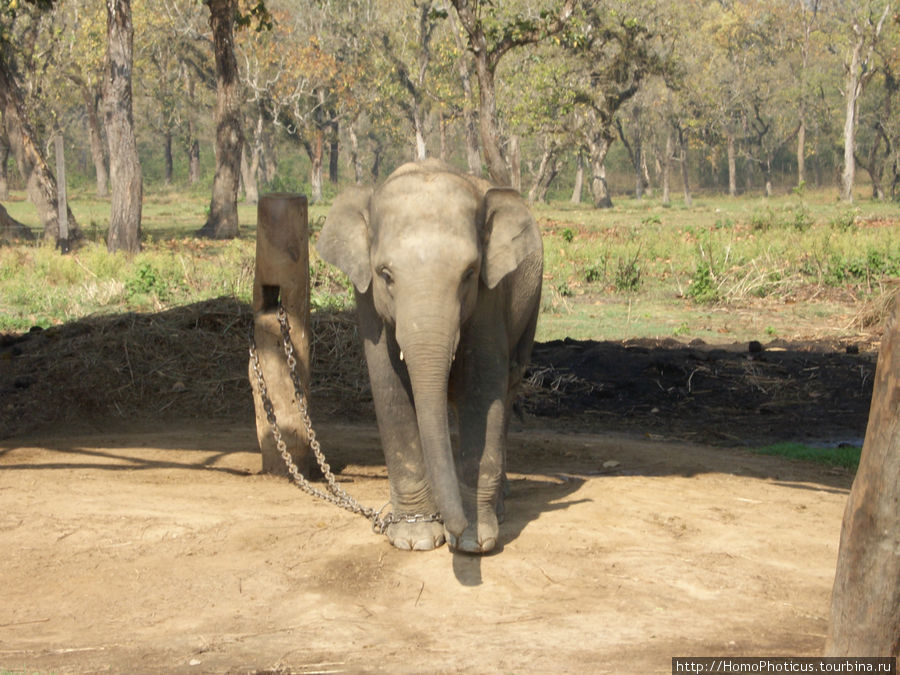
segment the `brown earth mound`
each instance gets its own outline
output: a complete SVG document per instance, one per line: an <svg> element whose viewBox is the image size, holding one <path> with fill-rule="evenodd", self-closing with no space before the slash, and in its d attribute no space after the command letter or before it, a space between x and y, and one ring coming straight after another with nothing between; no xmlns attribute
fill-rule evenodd
<svg viewBox="0 0 900 675"><path fill-rule="evenodd" d="M687 344L670 339L605 342L564 340L538 344L518 409L552 424L558 419L565 427L594 432L626 431L723 444L785 441L860 442L864 434L877 352L828 342L710 345L697 341ZM0 336L0 438L53 427L99 429L138 422L191 418L252 420L252 403L247 376L247 330L251 315L248 307L231 299L219 299L158 313L92 317L49 329ZM332 421L373 417L367 378L352 316L338 314L313 315L313 415Z"/></svg>

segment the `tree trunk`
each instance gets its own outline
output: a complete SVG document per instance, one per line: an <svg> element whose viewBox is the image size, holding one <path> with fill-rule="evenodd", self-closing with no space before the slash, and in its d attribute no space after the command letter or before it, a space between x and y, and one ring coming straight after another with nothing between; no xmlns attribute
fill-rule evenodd
<svg viewBox="0 0 900 675"><path fill-rule="evenodd" d="M245 192L245 201L250 204L256 204L259 200L259 194L258 179L260 171L261 155L262 155L264 119L261 111L258 111L256 125L253 136L252 143L247 143L241 158L241 177Z"/></svg>
<svg viewBox="0 0 900 675"><path fill-rule="evenodd" d="M667 131L665 148L661 171L662 195L662 204L667 205L671 204L670 185L671 163L674 152L674 143L671 125L667 125Z"/></svg>
<svg viewBox="0 0 900 675"><path fill-rule="evenodd" d="M574 204L580 204L583 190L584 174L584 164L582 152L580 150L576 156L576 170L572 194L570 202Z"/></svg>
<svg viewBox="0 0 900 675"><path fill-rule="evenodd" d="M797 135L797 183L798 187L802 187L806 182L805 150L806 138L806 128L805 121L803 117L803 112L801 109L801 115Z"/></svg>
<svg viewBox="0 0 900 675"><path fill-rule="evenodd" d="M871 78L875 70L869 63L885 21L891 12L892 2L886 2L881 16L876 25L871 23L872 17L868 18L871 33L866 35L865 28L861 27L857 21L853 22L852 28L854 40L850 56L850 62L847 66L847 78L845 82L845 120L843 133L844 137L844 164L841 189L841 199L848 202L853 202L852 192L855 176L855 135L857 124L859 98L867 81ZM869 42L864 57L863 50Z"/></svg>
<svg viewBox="0 0 900 675"><path fill-rule="evenodd" d="M8 165L10 150L9 144L4 133L0 129L0 200L5 200L9 198Z"/></svg>
<svg viewBox="0 0 900 675"><path fill-rule="evenodd" d="M645 179L646 167L642 144L640 124L640 108L636 106L632 111L633 117L632 124L633 140L629 140L620 119L616 118L616 126L621 140L627 151L632 164L635 182L635 198L639 200L643 198L644 190L649 184L649 180Z"/></svg>
<svg viewBox="0 0 900 675"><path fill-rule="evenodd" d="M415 158L418 162L427 158L427 147L426 143L424 125L418 106L412 107L412 120L415 132Z"/></svg>
<svg viewBox="0 0 900 675"><path fill-rule="evenodd" d="M727 156L729 183L729 196L734 197L737 195L736 180L736 156L735 139L733 134L729 133L727 136Z"/></svg>
<svg viewBox="0 0 900 675"><path fill-rule="evenodd" d="M189 107L187 114L188 135L186 141L186 147L189 166L189 183L193 186L199 181L200 177L199 154L199 141L197 140L195 116L194 112L195 106L195 83L189 69L186 66L184 70L185 85Z"/></svg>
<svg viewBox="0 0 900 675"><path fill-rule="evenodd" d="M44 239L56 244L59 237L59 225L56 181L42 154L27 117L21 92L15 80L10 66L5 55L0 54L0 109L7 139L11 150L16 159L18 169L20 174L26 182L26 187L29 198L37 210L39 219L42 224ZM80 238L81 234L74 216L68 211L70 241Z"/></svg>
<svg viewBox="0 0 900 675"><path fill-rule="evenodd" d="M592 174L591 185L591 190L594 206L598 208L612 208L612 203L606 178L605 160L612 140L602 134L589 139L589 160Z"/></svg>
<svg viewBox="0 0 900 675"><path fill-rule="evenodd" d="M193 135L194 131L192 127L188 155L189 163L189 181L190 185L194 185L200 181L200 155L199 140ZM193 122L189 125L193 127Z"/></svg>
<svg viewBox="0 0 900 675"><path fill-rule="evenodd" d="M692 200L689 182L688 149L687 139L683 129L679 128L678 134L681 156L681 168L683 188L685 206L690 207L692 204Z"/></svg>
<svg viewBox="0 0 900 675"><path fill-rule="evenodd" d="M111 186L112 190L110 225L107 244L109 252L121 250L136 252L141 248L142 177L133 128L132 105L132 84L133 30L130 0L106 0L107 12L107 67L104 91L107 137L109 145Z"/></svg>
<svg viewBox="0 0 900 675"><path fill-rule="evenodd" d="M166 129L163 134L164 146L164 166L165 170L164 181L164 186L171 186L173 178L173 166L172 143L172 134L171 129Z"/></svg>
<svg viewBox="0 0 900 675"><path fill-rule="evenodd" d="M257 179L259 160L257 151L247 146L241 156L241 180L244 190L245 198L245 202L249 204L256 204L259 200L259 193ZM252 161L247 158L252 157Z"/></svg>
<svg viewBox="0 0 900 675"><path fill-rule="evenodd" d="M509 185L518 192L521 192L521 158L519 137L516 135L511 135L509 142L509 164L510 162L509 176L510 180Z"/></svg>
<svg viewBox="0 0 900 675"><path fill-rule="evenodd" d="M314 132L314 137L312 143L306 143L305 146L310 162L310 203L319 203L322 199L322 171L324 148L324 134L322 130L318 128Z"/></svg>
<svg viewBox="0 0 900 675"><path fill-rule="evenodd" d="M511 186L511 179L509 170L501 149L500 132L497 121L494 73L487 63L487 55L483 50L475 54L476 72L479 84L479 114L480 140L489 174L494 183L500 186Z"/></svg>
<svg viewBox="0 0 900 675"><path fill-rule="evenodd" d="M765 192L765 196L770 199L773 195L772 165L772 154L767 154L764 164Z"/></svg>
<svg viewBox="0 0 900 675"><path fill-rule="evenodd" d="M346 126L347 130L350 147L350 161L354 174L354 178L355 184L360 185L363 180L363 168L359 148L359 143L355 128L355 124L351 123Z"/></svg>
<svg viewBox="0 0 900 675"><path fill-rule="evenodd" d="M844 162L841 180L841 200L848 202L854 201L852 193L855 179L855 143L856 117L858 110L857 103L861 90L861 54L864 43L861 35L853 45L850 64L847 70L847 76L845 84L845 116L843 132L844 148Z"/></svg>
<svg viewBox="0 0 900 675"><path fill-rule="evenodd" d="M334 122L331 126L331 130L329 146L329 182L333 185L337 185L339 178L339 132L338 123Z"/></svg>
<svg viewBox="0 0 900 675"><path fill-rule="evenodd" d="M543 201L547 193L550 184L557 174L556 155L558 148L555 144L549 141L545 141L544 148L538 170L535 175L533 182L528 194L528 201L532 203L536 201Z"/></svg>
<svg viewBox="0 0 900 675"><path fill-rule="evenodd" d="M102 101L102 93L90 87L84 87L83 92L89 136L90 150L96 177L96 197L105 198L109 196L107 164L104 149L101 126L101 120L99 108Z"/></svg>
<svg viewBox="0 0 900 675"><path fill-rule="evenodd" d="M370 132L369 137L373 144L372 153L372 163L370 168L370 172L373 182L377 182L380 176L381 165L383 159L384 149L381 138L376 134Z"/></svg>
<svg viewBox="0 0 900 675"><path fill-rule="evenodd" d="M885 329L877 363L871 405L860 462L845 508L831 603L831 618L825 652L830 658L855 655L900 656L900 554L900 511L897 507L900 496L900 426L897 421L897 402L900 397L900 302L896 302Z"/></svg>
<svg viewBox="0 0 900 675"><path fill-rule="evenodd" d="M62 253L68 253L70 249L67 213L68 209L65 157L65 144L62 130L58 130L54 135L54 142L56 158L57 175L57 189L59 233L58 246Z"/></svg>
<svg viewBox="0 0 900 675"><path fill-rule="evenodd" d="M237 6L237 0L204 0L209 7L214 46L217 84L216 127L216 169L208 219L197 233L201 236L219 239L236 237L239 233L237 198L240 179L240 164L244 141L240 110L240 81L234 50L233 27Z"/></svg>
<svg viewBox="0 0 900 675"><path fill-rule="evenodd" d="M439 154L441 161L446 162L448 161L449 150L447 140L447 130L448 122L445 115L441 114L439 120Z"/></svg>

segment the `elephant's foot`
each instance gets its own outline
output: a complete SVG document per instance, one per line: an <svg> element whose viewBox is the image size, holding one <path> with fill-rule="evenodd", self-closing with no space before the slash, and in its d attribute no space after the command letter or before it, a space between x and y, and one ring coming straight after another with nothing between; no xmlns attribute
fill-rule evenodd
<svg viewBox="0 0 900 675"><path fill-rule="evenodd" d="M494 509L479 509L478 518L471 520L469 525L459 538L447 532L447 540L451 550L465 553L482 554L487 553L495 548L499 533L499 525L497 515Z"/></svg>
<svg viewBox="0 0 900 675"><path fill-rule="evenodd" d="M384 532L392 545L400 550L428 551L440 547L445 541L444 529L441 523L434 521L420 521L408 522L404 521L389 525Z"/></svg>

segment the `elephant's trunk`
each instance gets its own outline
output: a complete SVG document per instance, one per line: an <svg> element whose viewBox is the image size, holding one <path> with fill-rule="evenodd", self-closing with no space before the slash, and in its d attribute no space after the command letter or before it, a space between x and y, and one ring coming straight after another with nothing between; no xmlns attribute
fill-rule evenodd
<svg viewBox="0 0 900 675"><path fill-rule="evenodd" d="M464 514L450 440L447 399L449 374L457 339L458 329L449 316L434 323L443 324L437 327L433 324L426 328L416 327L409 333L398 331L398 341L403 351L410 378L427 478L446 529L453 535L460 536L468 525ZM421 326L425 321L418 320L413 322Z"/></svg>

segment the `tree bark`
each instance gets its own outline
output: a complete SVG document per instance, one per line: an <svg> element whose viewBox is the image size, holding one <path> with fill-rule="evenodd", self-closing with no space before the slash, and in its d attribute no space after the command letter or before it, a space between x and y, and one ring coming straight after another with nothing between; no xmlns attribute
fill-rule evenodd
<svg viewBox="0 0 900 675"><path fill-rule="evenodd" d="M580 204L582 197L584 177L584 166L583 155L581 151L579 151L576 156L576 170L572 194L570 202L574 204Z"/></svg>
<svg viewBox="0 0 900 675"><path fill-rule="evenodd" d="M5 134L0 128L0 200L5 200L9 198L9 190L8 165L10 150L9 144Z"/></svg>
<svg viewBox="0 0 900 675"><path fill-rule="evenodd" d="M240 180L240 166L244 140L240 110L240 79L234 49L233 27L237 6L237 0L203 0L209 8L214 47L217 85L216 124L216 169L208 219L197 235L218 239L235 238L239 233L237 199Z"/></svg>
<svg viewBox="0 0 900 675"><path fill-rule="evenodd" d="M346 125L350 147L349 151L350 157L350 161L354 174L354 178L355 184L360 185L363 179L363 169L359 147L359 142L354 123Z"/></svg>
<svg viewBox="0 0 900 675"><path fill-rule="evenodd" d="M900 541L900 512L897 507L900 496L900 429L896 413L900 390L900 302L896 302L884 331L875 376L871 405L860 462L845 508L831 603L831 618L825 652L830 657L862 655L900 657Z"/></svg>
<svg viewBox="0 0 900 675"><path fill-rule="evenodd" d="M195 109L195 82L188 67L184 68L185 87L189 108L187 112L187 120L188 132L186 142L186 149L189 166L189 183L193 186L199 181L200 177L199 154L199 143L196 132Z"/></svg>
<svg viewBox="0 0 900 675"><path fill-rule="evenodd" d="M85 106L91 156L95 171L96 183L96 197L105 198L109 196L108 175L106 157L102 135L100 109L102 102L102 92L92 87L86 86L82 87Z"/></svg>
<svg viewBox="0 0 900 675"><path fill-rule="evenodd" d="M521 192L521 164L520 141L518 135L512 135L509 140L509 185L518 192Z"/></svg>
<svg viewBox="0 0 900 675"><path fill-rule="evenodd" d="M479 85L479 125L481 145L489 174L494 183L500 186L507 186L511 185L509 169L501 148L499 127L497 121L495 75L496 63L488 49L487 40L481 22L467 2L453 0L458 16L469 37L469 42L474 57L476 77Z"/></svg>
<svg viewBox="0 0 900 675"><path fill-rule="evenodd" d="M133 27L130 0L106 0L107 14L107 69L105 75L104 96L107 134L109 146L111 189L111 213L107 247L110 252L121 250L137 252L141 247L142 176L133 129L132 102Z"/></svg>
<svg viewBox="0 0 900 675"><path fill-rule="evenodd" d="M501 148L499 127L497 122L496 103L496 93L493 69L489 67L486 53L479 50L475 53L476 67L476 72L479 83L479 117L480 139L489 174L494 183L500 186L508 186L512 183L509 170Z"/></svg>
<svg viewBox="0 0 900 675"><path fill-rule="evenodd" d="M729 133L727 136L727 153L729 189L729 196L734 197L737 195L736 180L736 156L735 139L733 133Z"/></svg>
<svg viewBox="0 0 900 675"><path fill-rule="evenodd" d="M164 159L164 186L171 186L173 179L173 166L172 143L172 130L167 128L163 133Z"/></svg>
<svg viewBox="0 0 900 675"><path fill-rule="evenodd" d="M798 187L803 186L806 182L805 150L806 140L806 128L805 121L803 117L803 112L801 109L801 116L797 134L797 183Z"/></svg>
<svg viewBox="0 0 900 675"><path fill-rule="evenodd" d="M661 170L662 196L661 200L663 205L669 205L671 201L670 184L671 164L674 152L674 146L673 133L671 125L667 125L667 131L665 147Z"/></svg>
<svg viewBox="0 0 900 675"><path fill-rule="evenodd" d="M687 139L683 129L678 128L678 138L680 147L681 157L680 156L683 190L685 206L690 207L692 204L692 200L689 182L688 149Z"/></svg>
<svg viewBox="0 0 900 675"><path fill-rule="evenodd" d="M844 164L841 185L841 200L848 202L854 201L852 193L855 177L855 137L858 113L858 101L865 85L875 71L869 63L883 26L892 6L891 2L887 2L879 21L874 26L870 24L871 34L867 35L865 31L855 19L852 26L854 40L852 45L845 84L845 119L843 132L844 144ZM865 48L866 54L862 55Z"/></svg>
<svg viewBox="0 0 900 675"><path fill-rule="evenodd" d="M841 200L852 203L853 199L852 191L855 179L855 141L856 119L858 110L857 103L861 90L861 54L864 43L863 39L860 35L853 45L845 85L845 116L843 132L844 148L844 161L841 180Z"/></svg>
<svg viewBox="0 0 900 675"><path fill-rule="evenodd" d="M304 144L310 163L310 203L316 203L322 201L322 172L324 149L324 135L323 130L317 127L313 133L313 138L311 142L305 142Z"/></svg>
<svg viewBox="0 0 900 675"><path fill-rule="evenodd" d="M535 175L533 182L528 194L528 201L532 203L536 201L544 201L551 183L558 173L557 158L558 146L551 141L545 141L540 163L538 170Z"/></svg>
<svg viewBox="0 0 900 675"><path fill-rule="evenodd" d="M424 124L418 107L414 106L411 112L415 135L415 160L420 161L426 159L428 155L425 135Z"/></svg>
<svg viewBox="0 0 900 675"><path fill-rule="evenodd" d="M252 142L248 140L241 158L241 176L245 194L245 201L250 204L256 204L259 200L259 177L263 143L264 121L262 111L258 109L256 124L253 135Z"/></svg>
<svg viewBox="0 0 900 675"><path fill-rule="evenodd" d="M339 178L339 131L338 122L334 122L331 126L331 132L329 142L329 182L333 185L337 185Z"/></svg>
<svg viewBox="0 0 900 675"><path fill-rule="evenodd" d="M589 153L589 160L592 174L591 185L591 190L594 206L598 208L612 208L612 202L609 192L606 175L605 159L612 141L606 136L601 134L589 139L588 143Z"/></svg>
<svg viewBox="0 0 900 675"><path fill-rule="evenodd" d="M57 244L59 237L59 224L56 180L44 158L27 116L21 91L15 80L6 55L0 53L0 107L6 136L13 154L20 174L26 182L26 187L29 198L37 210L39 219L42 224L44 239ZM80 238L81 234L74 216L68 211L70 241Z"/></svg>

